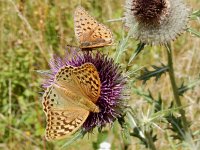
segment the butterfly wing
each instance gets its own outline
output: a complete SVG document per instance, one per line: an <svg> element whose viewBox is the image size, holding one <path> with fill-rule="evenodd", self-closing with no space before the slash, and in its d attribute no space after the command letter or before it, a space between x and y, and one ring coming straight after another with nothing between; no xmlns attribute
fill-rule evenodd
<svg viewBox="0 0 200 150"><path fill-rule="evenodd" d="M47 113L52 115L47 116L47 121L48 119L46 130L46 139L49 140L55 140L62 139L68 137L74 133L80 128L87 118L89 114L89 111L83 109L75 108L69 108L71 109L57 110L52 110Z"/></svg>
<svg viewBox="0 0 200 150"><path fill-rule="evenodd" d="M94 104L97 101L100 95L100 91L101 85L99 76L98 72L96 68L93 64L89 63L86 63L76 69L73 70L74 78L77 83L77 84L80 88L83 94L87 96Z"/></svg>
<svg viewBox="0 0 200 150"><path fill-rule="evenodd" d="M112 33L109 28L108 28L104 25L99 23L90 15L88 13L85 9L79 6L79 7L76 8L74 18L74 24L75 34L80 44L80 47L83 48L94 48L101 47L109 45L112 45L113 41L113 37Z"/></svg>
<svg viewBox="0 0 200 150"><path fill-rule="evenodd" d="M98 72L96 68L93 64L89 63L86 63L78 67L66 66L60 69L60 70L57 74L54 82L59 85L66 89L68 89L73 92L76 93L78 93L78 95L82 95L87 99L91 100L94 104L97 101L100 95L100 89L101 85L99 76Z"/></svg>
<svg viewBox="0 0 200 150"><path fill-rule="evenodd" d="M78 95L82 95L82 93L81 93L79 88L73 77L73 71L75 68L75 67L68 65L69 66L64 66L61 68L60 69L55 76L54 84L58 85L59 86L69 90L77 94Z"/></svg>
<svg viewBox="0 0 200 150"><path fill-rule="evenodd" d="M64 138L69 136L78 130L85 121L89 115L89 111L76 106L72 103L70 103L70 100L67 101L65 96L65 99L58 93L55 87L51 86L45 91L45 93L43 97L43 108L47 118L46 135L46 139L49 140L55 140Z"/></svg>
<svg viewBox="0 0 200 150"><path fill-rule="evenodd" d="M74 24L75 34L77 38L77 40L81 43L89 37L83 37L86 36L91 36L89 35L92 30L96 28L98 25L97 21L91 16L88 13L83 7L80 6L76 8L74 15Z"/></svg>

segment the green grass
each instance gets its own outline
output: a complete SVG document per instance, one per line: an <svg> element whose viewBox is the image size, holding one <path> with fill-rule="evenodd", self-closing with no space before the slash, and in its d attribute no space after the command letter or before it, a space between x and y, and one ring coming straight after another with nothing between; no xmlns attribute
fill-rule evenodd
<svg viewBox="0 0 200 150"><path fill-rule="evenodd" d="M48 142L44 140L45 126L45 115L42 110L41 99L43 90L41 87L42 78L37 72L37 70L49 70L48 61L53 54L64 54L67 45L78 45L74 34L73 17L74 9L80 4L88 10L99 21L110 27L114 34L115 38L115 45L106 48L102 48L101 51L114 58L117 44L122 38L125 33L123 29L123 24L121 21L108 23L106 20L120 18L123 16L123 0L114 1L110 0L104 0L98 1L94 0L82 1L77 0L69 1L42 1L38 0L32 1L16 0L1 0L0 3L0 149L17 149L21 150L34 149L57 149L64 144L66 140L55 142ZM186 33L173 43L175 73L179 86L183 81L186 83L194 81L199 77L200 71L200 55L199 51L200 43L200 39L187 33ZM145 96L141 94L149 89L152 93L153 97L157 97L160 91L163 101L163 106L166 110L173 98L169 79L167 74L162 76L156 83L153 78L144 86L141 81L134 82L137 90L141 90L138 95L132 89L130 104L136 112L136 118L148 117L148 111L152 111L152 106L145 101ZM84 149L91 150L105 139L112 143L112 149L119 149L123 150L128 145L129 149L144 149L144 145L141 145L141 141L134 137L125 138L118 123L115 123L111 129L108 126L103 133L98 133L95 129L94 134L87 135L82 139L75 142L67 148L71 150L80 149ZM194 142L200 140L200 111L199 107L200 103L200 85L186 92L181 98L186 111L186 116L191 123L191 129L194 136ZM149 67L154 64L158 65L161 61L166 64L167 60L167 53L162 46L153 47L147 46L136 59L132 61L131 66L125 69L134 70L141 67ZM166 125L160 121L166 113L163 111L158 118L147 122L159 126L160 128L154 127L159 140L155 144L158 149L182 149L184 146L175 141L170 137L171 131L165 131ZM129 39L126 50L120 57L118 62L125 68L138 42L133 39ZM195 11L200 7L200 2L197 0L191 0L189 2ZM200 26L198 21L191 21L189 25L199 32ZM140 124L144 123L142 119ZM139 74L139 71L135 73Z"/></svg>

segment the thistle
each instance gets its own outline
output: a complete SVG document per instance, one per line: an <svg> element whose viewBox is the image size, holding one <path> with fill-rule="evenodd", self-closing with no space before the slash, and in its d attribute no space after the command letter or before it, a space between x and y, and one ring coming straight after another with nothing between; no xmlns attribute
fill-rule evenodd
<svg viewBox="0 0 200 150"><path fill-rule="evenodd" d="M182 0L126 0L125 9L126 9L125 14L125 26L130 29L131 28L136 24L136 28L133 33L132 36L137 39L144 43L149 44L164 44L176 39L178 35L179 35L183 32L186 27L188 21L189 13L189 9L185 6L187 5L182 2Z"/></svg>
<svg viewBox="0 0 200 150"><path fill-rule="evenodd" d="M54 56L50 63L51 73L47 74L47 77L43 85L45 89L49 87L54 84L56 76L60 69L67 66L79 67L85 64L92 64L96 69L98 73L100 80L101 85L100 90L100 95L95 104L100 110L95 112L90 112L89 115L81 127L85 132L91 131L95 127L103 128L107 123L112 124L116 119L122 115L123 111L126 106L125 96L123 91L125 90L126 79L123 75L118 64L114 64L114 60L110 58L106 55L99 52L96 53L92 52L85 52L81 51L77 48L70 48L70 52L66 52L66 57L62 58L58 56Z"/></svg>

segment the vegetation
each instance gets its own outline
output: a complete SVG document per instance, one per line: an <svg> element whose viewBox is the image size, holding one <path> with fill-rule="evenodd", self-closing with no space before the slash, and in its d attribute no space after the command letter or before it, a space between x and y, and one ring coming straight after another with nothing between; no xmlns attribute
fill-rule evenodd
<svg viewBox="0 0 200 150"><path fill-rule="evenodd" d="M83 138L71 143L67 148L71 150L80 149L98 149L100 142L107 141L112 144L112 149L122 150L129 149L171 149L175 150L180 149L200 149L200 111L199 107L200 103L200 55L199 51L200 43L200 26L199 22L200 12L200 0L191 0L187 3L193 8L193 13L190 18L189 24L190 28L169 46L147 46L143 47L137 40L130 38L124 29L123 23L119 18L123 17L124 7L124 0L113 1L109 0L104 0L98 1L94 0L82 1L77 0L67 1L56 1L52 0L44 1L37 0L33 1L17 0L1 0L0 3L0 114L0 149L18 149L22 150L33 149L58 149L65 144L68 140L63 140L52 142L47 142L44 137L45 129L45 115L42 109L41 99L43 91L41 86L42 78L38 72L49 69L48 63L53 54L63 55L67 45L78 46L74 33L73 18L74 9L80 4L101 22L107 25L112 30L115 37L115 45L99 49L100 51L115 59L121 66L124 73L129 78L128 82L130 95L129 105L132 107L111 126L109 125L99 133L97 129ZM173 84L172 77L175 81L175 90ZM169 61L173 61L173 71L172 66Z"/></svg>

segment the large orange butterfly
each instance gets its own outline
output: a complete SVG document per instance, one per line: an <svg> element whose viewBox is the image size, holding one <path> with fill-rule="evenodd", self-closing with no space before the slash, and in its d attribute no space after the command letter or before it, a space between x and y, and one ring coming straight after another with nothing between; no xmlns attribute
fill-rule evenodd
<svg viewBox="0 0 200 150"><path fill-rule="evenodd" d="M79 130L88 117L90 112L97 113L100 111L99 107L95 104L100 96L101 84L98 72L96 68L92 63L86 63L78 67L75 67L68 65L62 67L55 76L54 83L47 88L43 96L42 105L43 103L43 109L45 113L47 118L46 135L46 140L53 140L62 139L70 136Z"/></svg>
<svg viewBox="0 0 200 150"><path fill-rule="evenodd" d="M79 6L78 6L75 11L74 18L74 25L75 33L76 37L80 44L80 48L83 49L89 49L102 47L110 45L114 44L113 43L113 35L109 28L108 28L104 25L100 23L99 23L90 15L88 13L83 7Z"/></svg>

